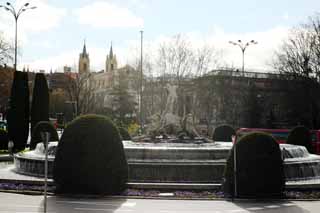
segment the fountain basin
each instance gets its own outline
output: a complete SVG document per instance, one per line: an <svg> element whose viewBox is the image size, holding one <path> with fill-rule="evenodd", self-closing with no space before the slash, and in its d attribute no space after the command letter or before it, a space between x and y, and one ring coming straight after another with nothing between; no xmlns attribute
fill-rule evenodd
<svg viewBox="0 0 320 213"><path fill-rule="evenodd" d="M125 152L127 158L129 169L129 182L169 182L202 183L218 183L222 182L224 168L226 164L226 160L229 152L232 147L232 143L223 142L196 144L185 144L161 143L157 144L147 143L137 143L129 141L123 141ZM305 180L314 179L320 179L320 156L309 154L304 147L296 146L281 143L280 147L285 158L284 165L285 176L287 181ZM15 170L18 173L40 177L44 177L44 155L40 143L35 150L23 153L19 153L14 156ZM48 158L48 165L49 177L52 177L52 173L55 151L52 151ZM51 142L48 148L54 150L57 146L57 142Z"/></svg>

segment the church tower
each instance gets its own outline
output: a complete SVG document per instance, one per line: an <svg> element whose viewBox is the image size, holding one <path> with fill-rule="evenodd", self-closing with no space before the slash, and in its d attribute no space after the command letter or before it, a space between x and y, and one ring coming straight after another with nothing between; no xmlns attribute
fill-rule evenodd
<svg viewBox="0 0 320 213"><path fill-rule="evenodd" d="M113 73L115 69L116 70L117 68L117 61L116 56L117 55L113 54L112 42L111 45L109 53L107 56L106 61L106 72L110 72Z"/></svg>
<svg viewBox="0 0 320 213"><path fill-rule="evenodd" d="M86 44L84 40L84 44L82 53L80 53L79 60L79 73L80 75L85 73L89 73L90 71L90 64L89 55L86 50Z"/></svg>

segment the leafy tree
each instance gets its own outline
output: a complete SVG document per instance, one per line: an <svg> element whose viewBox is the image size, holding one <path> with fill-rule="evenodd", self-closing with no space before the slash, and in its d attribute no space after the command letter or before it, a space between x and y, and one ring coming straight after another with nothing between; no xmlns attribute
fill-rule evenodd
<svg viewBox="0 0 320 213"><path fill-rule="evenodd" d="M31 135L32 135L34 128L37 124L38 122L43 121L49 121L49 94L47 82L45 75L42 73L37 73L35 77L33 93L32 101L31 116Z"/></svg>
<svg viewBox="0 0 320 213"><path fill-rule="evenodd" d="M119 126L123 126L127 127L135 118L136 108L137 103L135 102L134 97L128 90L128 86L126 81L120 79L119 84L113 87L111 94L111 106L112 116L113 118Z"/></svg>
<svg viewBox="0 0 320 213"><path fill-rule="evenodd" d="M9 139L14 142L14 151L19 151L24 149L27 142L29 131L29 98L28 77L28 73L24 72L16 71L14 74L14 78L11 90L11 94L9 106L9 110L7 118L8 122L8 129Z"/></svg>

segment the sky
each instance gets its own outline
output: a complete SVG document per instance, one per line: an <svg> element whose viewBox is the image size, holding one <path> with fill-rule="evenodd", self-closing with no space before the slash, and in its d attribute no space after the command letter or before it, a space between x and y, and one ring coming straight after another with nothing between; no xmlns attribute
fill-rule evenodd
<svg viewBox="0 0 320 213"><path fill-rule="evenodd" d="M26 0L8 1L17 8L20 8L24 3L29 2L31 6L37 6L35 10L28 10L21 14L18 20L18 37L19 49L18 64L19 68L27 67L31 70L62 71L63 65L76 66L85 40L90 59L91 69L97 71L104 69L105 59L112 41L114 52L117 56L120 66L131 62L137 57L140 44L140 30L144 30L144 49L149 52L156 52L158 44L175 35L180 34L185 35L193 46L199 46L204 43L214 46L215 50L220 51L222 64L229 67L242 68L242 54L239 47L231 45L228 41L236 41L240 39L244 41L256 40L258 44L249 46L245 53L245 68L259 71L267 71L272 69L270 65L275 51L287 36L290 29L306 22L308 17L320 11L320 0L270 0L266 1L248 0L234 1L228 0L221 1L211 0L67 0ZM14 17L7 11L0 7L0 30L10 41L14 41ZM4 5L6 1L0 0L0 4Z"/></svg>

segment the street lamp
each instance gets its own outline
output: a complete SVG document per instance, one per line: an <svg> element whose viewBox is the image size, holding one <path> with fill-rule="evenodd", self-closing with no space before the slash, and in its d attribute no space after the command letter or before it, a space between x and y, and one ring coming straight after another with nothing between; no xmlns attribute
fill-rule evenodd
<svg viewBox="0 0 320 213"><path fill-rule="evenodd" d="M230 44L234 45L239 46L242 52L242 72L244 75L244 54L247 47L252 44L257 44L258 42L254 40L249 41L249 42L244 43L243 44L241 40L239 40L235 42L233 41L229 41Z"/></svg>
<svg viewBox="0 0 320 213"><path fill-rule="evenodd" d="M33 6L31 7L30 8L29 3L25 3L23 6L22 5L18 11L13 7L11 3L7 2L6 1L6 5L0 5L0 7L2 7L6 10L10 12L14 16L15 20L15 55L14 70L17 71L17 29L18 19L21 14L26 11L30 9L34 9L37 7Z"/></svg>
<svg viewBox="0 0 320 213"><path fill-rule="evenodd" d="M141 52L140 59L140 86L139 90L140 96L139 109L140 125L140 130L142 134L143 128L143 124L142 107L142 94L143 88L142 90L143 86L143 32L141 29L140 34L141 34L140 49L140 54Z"/></svg>

